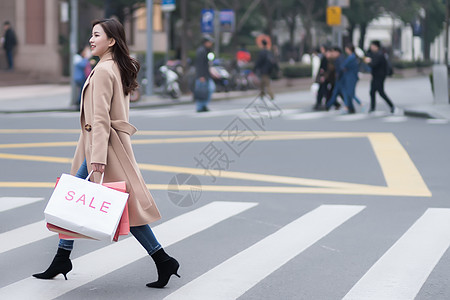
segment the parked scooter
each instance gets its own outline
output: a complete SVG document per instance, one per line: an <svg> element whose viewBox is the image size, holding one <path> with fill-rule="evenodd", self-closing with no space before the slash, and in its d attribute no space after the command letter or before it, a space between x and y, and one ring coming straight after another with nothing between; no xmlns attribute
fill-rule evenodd
<svg viewBox="0 0 450 300"><path fill-rule="evenodd" d="M179 80L178 74L167 66L163 65L158 69L158 73L155 77L155 83L159 92L170 95L174 99L178 99L182 94L178 80Z"/></svg>
<svg viewBox="0 0 450 300"><path fill-rule="evenodd" d="M155 69L154 76L154 87L153 91L157 94L168 95L173 99L177 99L181 97L182 93L179 82L179 75L173 70L165 65L163 65ZM138 82L140 83L137 89L131 93L130 101L135 102L139 100L147 85L148 81L145 77L145 65L141 70L138 75Z"/></svg>
<svg viewBox="0 0 450 300"><path fill-rule="evenodd" d="M210 72L212 79L213 79L216 86L216 91L219 92L229 92L231 89L231 76L227 69L222 65L220 60L216 59L215 61L214 59L212 66L210 66Z"/></svg>

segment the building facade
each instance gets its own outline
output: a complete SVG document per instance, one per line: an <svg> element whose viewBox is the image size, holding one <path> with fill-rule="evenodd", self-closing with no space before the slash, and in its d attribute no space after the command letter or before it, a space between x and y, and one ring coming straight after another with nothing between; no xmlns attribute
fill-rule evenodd
<svg viewBox="0 0 450 300"><path fill-rule="evenodd" d="M70 47L69 43L70 29L70 0L0 0L0 22L2 26L5 21L10 21L17 38L18 44L15 50L14 60L15 68L18 72L26 73L42 81L51 82L59 82L70 75ZM76 51L88 44L91 31L91 22L95 19L101 19L104 15L104 10L83 0L78 0L78 7L78 43ZM146 32L145 5L134 11L130 20L126 20L125 23L131 51L145 51ZM153 39L154 51L164 51L167 44L162 25L162 13L159 5L154 5L154 32ZM5 52L2 47L0 51L0 69L6 69L6 61Z"/></svg>

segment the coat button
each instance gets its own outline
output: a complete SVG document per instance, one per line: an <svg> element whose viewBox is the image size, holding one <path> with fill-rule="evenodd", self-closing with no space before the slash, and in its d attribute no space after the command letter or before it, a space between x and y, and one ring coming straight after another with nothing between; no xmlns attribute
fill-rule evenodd
<svg viewBox="0 0 450 300"><path fill-rule="evenodd" d="M90 132L92 130L92 126L88 124L87 123L84 127L87 132Z"/></svg>

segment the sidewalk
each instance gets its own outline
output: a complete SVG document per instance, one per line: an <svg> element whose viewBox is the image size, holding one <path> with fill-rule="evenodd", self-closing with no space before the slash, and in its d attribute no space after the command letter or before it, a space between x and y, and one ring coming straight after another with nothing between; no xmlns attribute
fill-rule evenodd
<svg viewBox="0 0 450 300"><path fill-rule="evenodd" d="M58 111L76 111L77 107L70 105L70 85L40 84L38 85L12 86L0 86L0 113L24 113ZM427 79L423 76L399 79L389 79L386 83L387 92L394 102L405 114L409 116L450 120L450 105L434 105L430 88ZM305 95L309 90L312 82L310 78L286 79L273 81L272 87L276 93L293 92L304 92L298 96L308 97L304 102L312 107L314 102L310 94ZM192 95L185 95L176 100L158 95L144 96L138 101L129 105L133 109L179 105L192 103ZM247 91L234 91L226 93L215 93L212 101L227 100L244 97L254 97L257 93L256 89ZM367 102L370 76L363 74L357 88L357 95ZM378 103L382 102L378 95Z"/></svg>
<svg viewBox="0 0 450 300"><path fill-rule="evenodd" d="M77 107L71 104L70 98L71 90L70 85L48 84L40 84L36 85L10 86L5 87L0 85L0 113L27 113L57 111L76 111ZM139 101L130 103L130 108L135 109L178 105L192 103L192 95L184 95L178 99L173 99L169 97L164 97L160 95L147 96L143 95ZM275 92L281 93L290 91L309 90L311 83L311 79L307 78L302 79L282 80L274 81L272 85ZM243 97L252 97L257 95L257 90L250 90L246 91L233 91L213 94L213 101L224 100L230 100Z"/></svg>

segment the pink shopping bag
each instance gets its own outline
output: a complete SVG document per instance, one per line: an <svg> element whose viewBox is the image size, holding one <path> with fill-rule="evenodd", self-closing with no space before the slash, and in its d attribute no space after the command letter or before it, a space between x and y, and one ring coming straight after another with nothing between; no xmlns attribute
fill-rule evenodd
<svg viewBox="0 0 450 300"><path fill-rule="evenodd" d="M117 240L120 233L119 223L122 218L125 225L128 218L128 214L123 215L128 197L127 193L122 192L125 188L125 183L112 183L103 185L90 182L64 173L59 180L56 186L44 212L47 221L54 232L58 227L62 229L61 234L75 238L86 237L101 240ZM122 234L128 234L129 231L124 224L122 228ZM120 191L107 187L107 185L120 189ZM74 237L71 233L76 233Z"/></svg>

